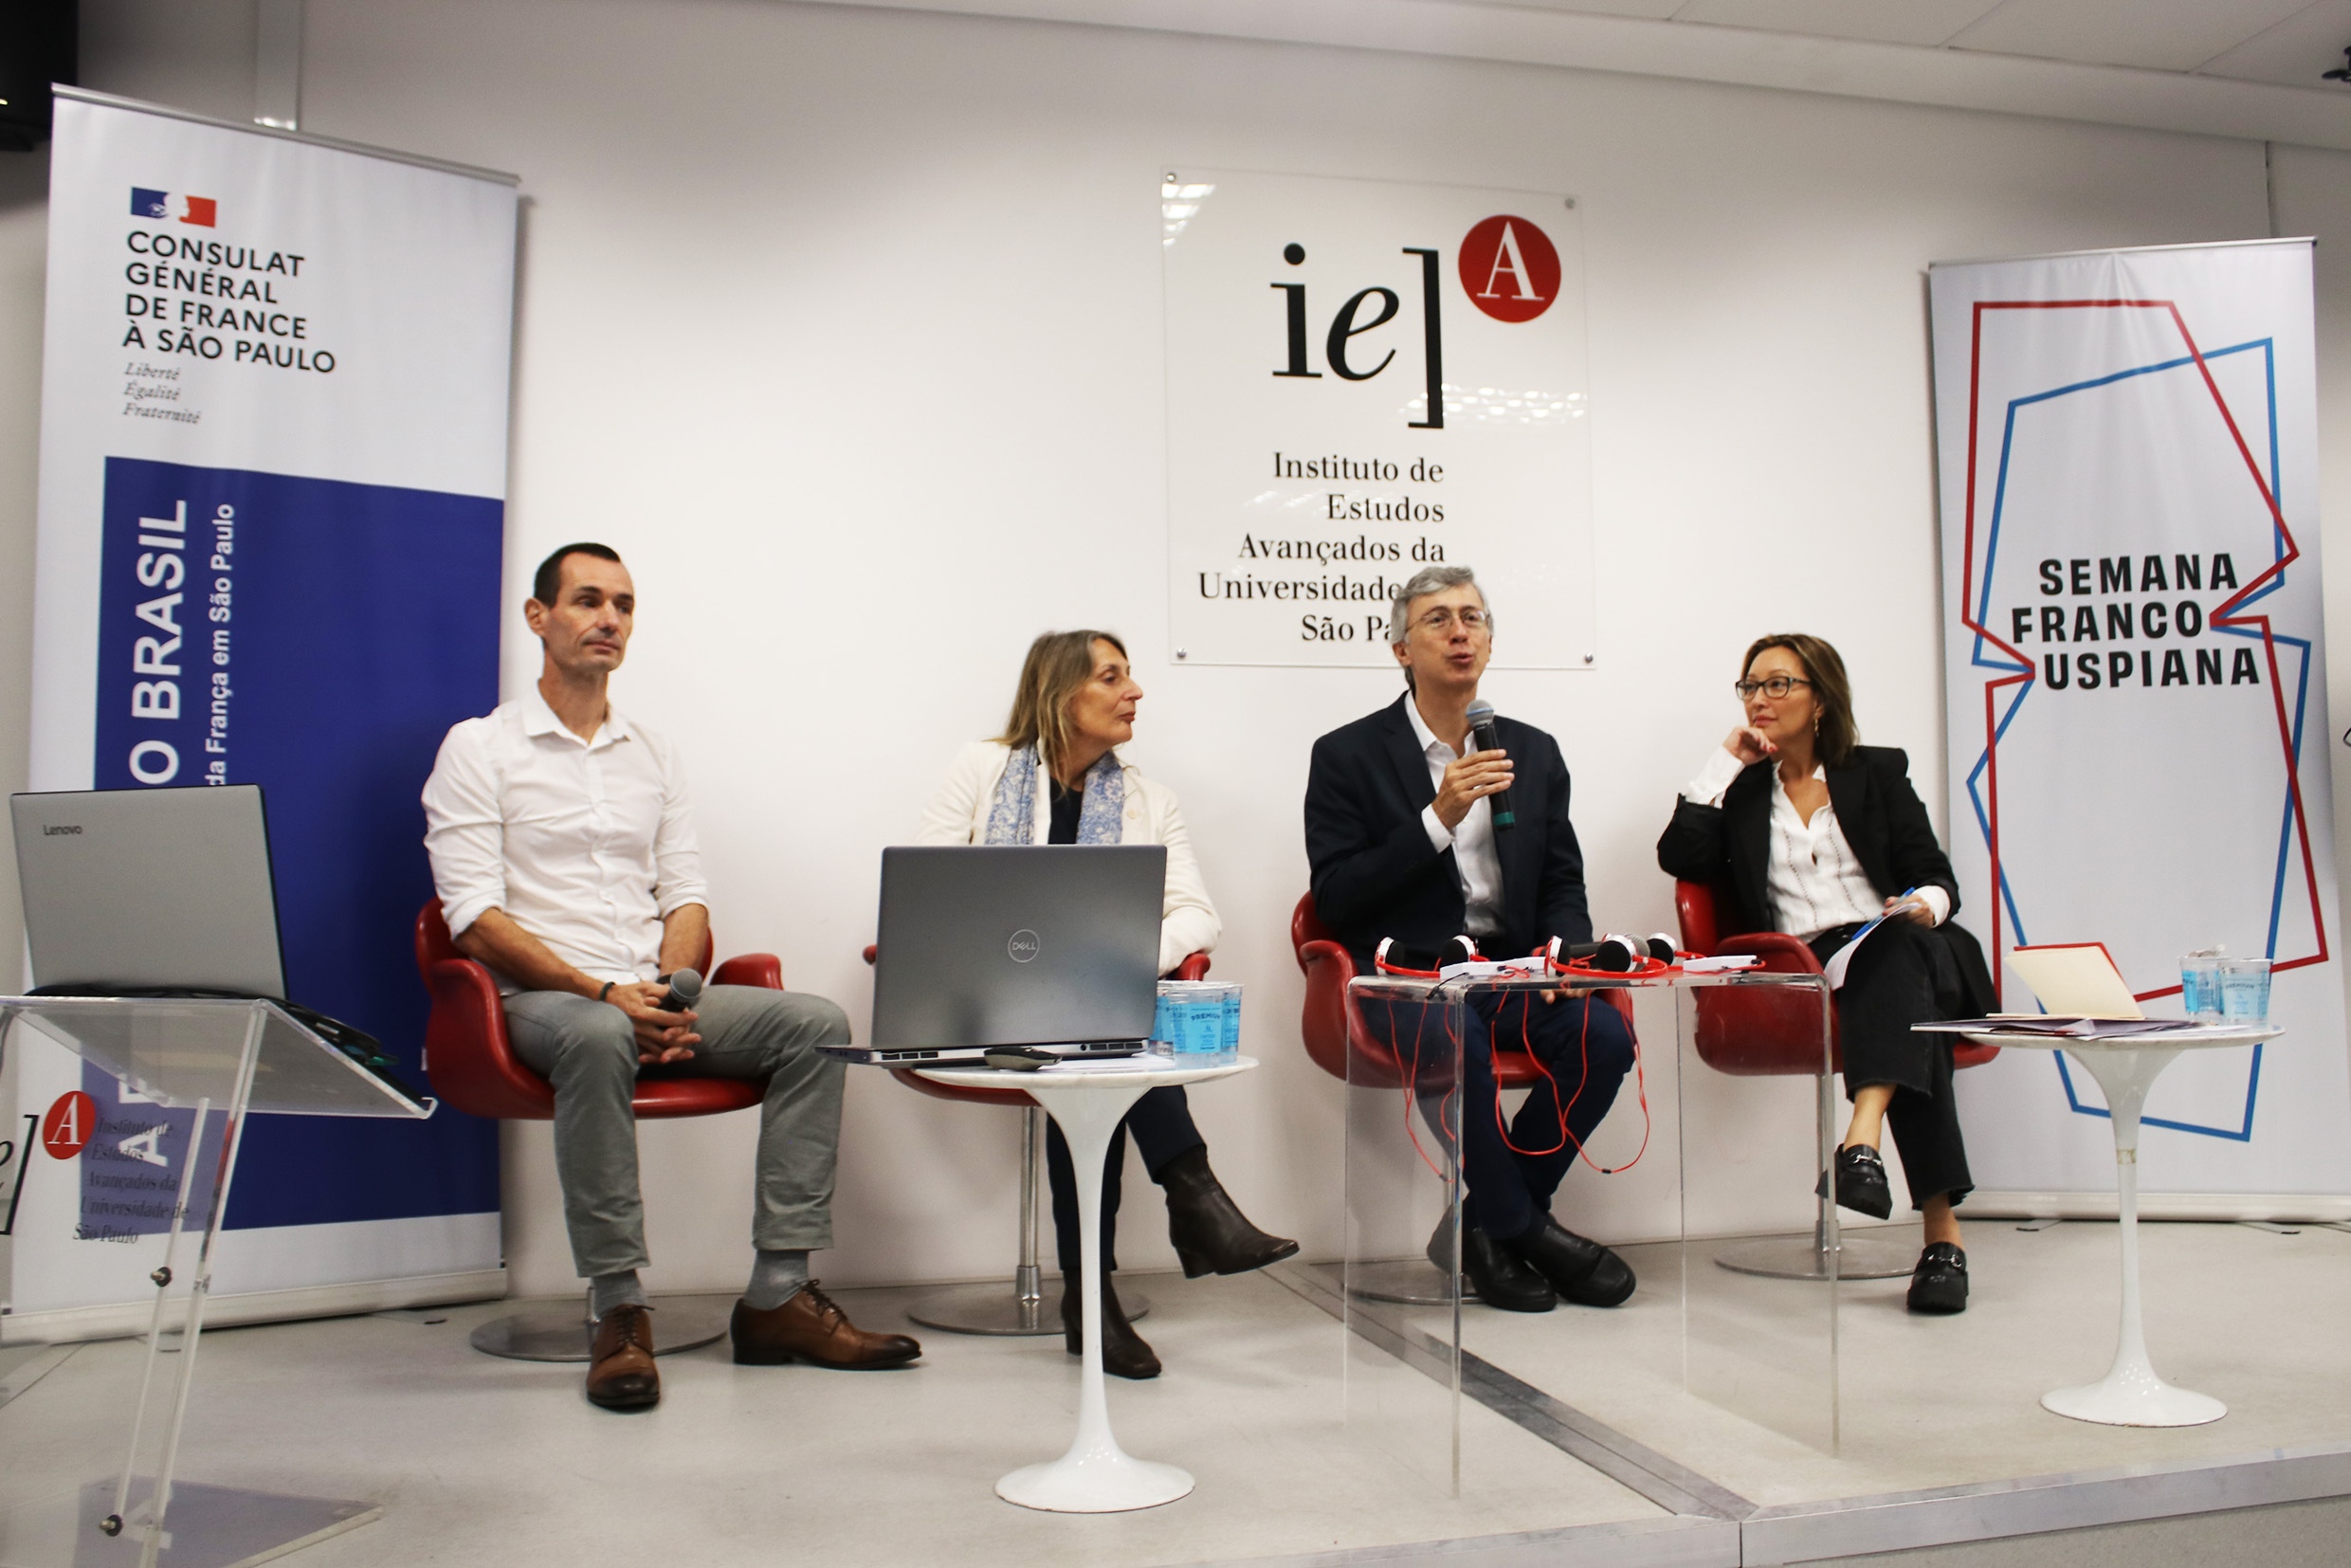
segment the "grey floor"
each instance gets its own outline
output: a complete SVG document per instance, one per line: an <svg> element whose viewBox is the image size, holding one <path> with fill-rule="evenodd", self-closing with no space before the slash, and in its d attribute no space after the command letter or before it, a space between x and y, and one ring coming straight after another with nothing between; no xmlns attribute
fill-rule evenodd
<svg viewBox="0 0 2351 1568"><path fill-rule="evenodd" d="M1700 1262L1692 1267L1691 1366L1720 1405L1669 1387L1680 1329L1672 1248L1629 1249L1646 1287L1617 1314L1521 1316L1482 1311L1465 1317L1465 1345L1489 1361L1763 1506L2268 1450L2351 1439L2351 1233L2321 1227L2287 1235L2229 1224L2151 1224L2141 1227L2146 1332L2151 1357L2165 1380L2223 1399L2231 1413L2211 1426L2167 1430L2111 1429L2066 1419L2038 1408L2044 1391L2103 1377L2115 1346L2119 1286L2117 1225L2072 1222L2028 1233L2008 1221L1970 1226L1971 1309L1955 1319L1916 1318L1904 1310L1905 1279L1841 1285L1841 1444L1825 1453L1827 1316L1812 1285L1733 1275ZM1726 1421L1722 1403L1749 1418Z"/></svg>
<svg viewBox="0 0 2351 1568"><path fill-rule="evenodd" d="M993 1497L995 1476L1066 1447L1073 1424L1077 1372L1058 1342L927 1335L923 1364L882 1375L734 1367L721 1344L666 1358L661 1409L621 1417L584 1404L577 1369L482 1358L465 1340L499 1304L455 1308L437 1325L377 1316L235 1329L206 1336L184 1473L193 1481L384 1503L383 1519L301 1552L302 1564L736 1562L1192 1564L1267 1559L1381 1560L1407 1544L1515 1536L1530 1547L1446 1553L1459 1561L1618 1561L1611 1538L1653 1562L1676 1526L1667 1510L1472 1400L1464 1407L1462 1497L1448 1496L1452 1458L1442 1388L1346 1336L1331 1315L1274 1278L1139 1280L1157 1304L1143 1327L1170 1368L1153 1384L1112 1383L1112 1416L1129 1451L1192 1468L1199 1488L1181 1503L1136 1514L1088 1518L1031 1514ZM2351 1438L2351 1233L2317 1229L2289 1236L2227 1225L2144 1228L2150 1347L2167 1377L2230 1402L2217 1425L2163 1432L2088 1427L2039 1410L2042 1390L2102 1374L2114 1336L2116 1227L2076 1223L2032 1233L1987 1221L1970 1231L1976 1304L1957 1321L1917 1321L1901 1312L1902 1281L1844 1286L1840 1450L1797 1436L1825 1414L1825 1321L1807 1285L1737 1281L1694 1265L1688 1339L1671 1249L1636 1252L1644 1287L1620 1312L1465 1313L1467 1347L1485 1361L1758 1505L1793 1504L2032 1476L2232 1457ZM0 1510L39 1503L110 1469L138 1368L137 1342L110 1340L58 1354L1 1353ZM2326 1502L1935 1548L1868 1560L1931 1568L2232 1561L2344 1562L2351 1506ZM911 1292L845 1295L859 1322L892 1326ZM1717 1401L1681 1387L1685 1353ZM1610 1525L1573 1543L1546 1533Z"/></svg>
<svg viewBox="0 0 2351 1568"><path fill-rule="evenodd" d="M1113 1383L1111 1415L1129 1452L1187 1467L1199 1482L1191 1499L1142 1513L1087 1518L1042 1515L1002 1504L991 1488L1005 1469L1059 1454L1074 1432L1077 1371L1058 1341L926 1335L922 1364L884 1374L733 1366L722 1343L663 1359L664 1401L653 1413L616 1416L583 1402L578 1368L489 1359L467 1348L466 1332L501 1306L459 1307L439 1326L364 1317L208 1333L184 1473L200 1482L387 1503L384 1519L301 1552L304 1568L382 1564L775 1563L1191 1563L1660 1517L1656 1506L1481 1410L1470 1420L1486 1462L1458 1501L1377 1446L1350 1442L1340 1421L1340 1331L1330 1318L1268 1279L1228 1280L1149 1279L1151 1337L1170 1370L1151 1384ZM0 1509L38 1501L107 1471L138 1370L136 1341L88 1344L0 1410ZM893 1325L906 1292L849 1292L841 1299L860 1322Z"/></svg>

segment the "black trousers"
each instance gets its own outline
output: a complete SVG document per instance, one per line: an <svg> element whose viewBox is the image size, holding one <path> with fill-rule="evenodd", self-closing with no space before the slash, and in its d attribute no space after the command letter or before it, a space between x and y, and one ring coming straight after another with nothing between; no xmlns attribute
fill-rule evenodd
<svg viewBox="0 0 2351 1568"><path fill-rule="evenodd" d="M1137 1101L1113 1135L1104 1161L1101 1223L1103 1254L1106 1268L1115 1269L1115 1232L1127 1136L1131 1129L1146 1168L1156 1179L1173 1159L1206 1142L1190 1115L1185 1090L1178 1085L1150 1088ZM1076 1177L1070 1151L1059 1125L1048 1119L1047 1162L1059 1266L1065 1274L1073 1276L1082 1269L1082 1243Z"/></svg>
<svg viewBox="0 0 2351 1568"><path fill-rule="evenodd" d="M1895 1089L1886 1115L1917 1209L1938 1194L1959 1204L1973 1188L1953 1090L1952 1036L1913 1032L1913 1024L1967 1014L1963 983L1946 942L1929 928L1898 919L1881 925L1856 954L1844 986L1834 993L1847 1095L1862 1087L1889 1084ZM1849 941L1858 927L1845 926L1818 935L1808 943L1824 962Z"/></svg>
<svg viewBox="0 0 2351 1568"><path fill-rule="evenodd" d="M1442 1006L1383 1002L1364 1008L1365 1026L1386 1036L1415 1077L1414 1092L1425 1119L1443 1138L1458 1138L1464 1182L1464 1223L1500 1240L1532 1231L1548 1215L1554 1194L1587 1140L1613 1104L1623 1078L1634 1067L1635 1040L1624 1015L1604 999L1564 997L1547 1004L1534 992L1471 993L1462 1046L1463 1079L1458 1095L1444 1082L1452 1057ZM1553 1076L1534 1086L1504 1132L1499 1117L1499 1091L1493 1069L1492 1041L1527 1048Z"/></svg>

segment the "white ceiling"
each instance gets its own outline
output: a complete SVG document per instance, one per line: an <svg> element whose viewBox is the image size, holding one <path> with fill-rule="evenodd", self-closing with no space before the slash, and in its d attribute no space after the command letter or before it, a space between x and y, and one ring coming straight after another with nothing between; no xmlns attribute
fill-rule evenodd
<svg viewBox="0 0 2351 1568"><path fill-rule="evenodd" d="M817 3L1025 18L1029 20L1380 50L1703 81L2351 151L2351 85L2323 81L2351 45L2351 0L813 0Z"/></svg>
<svg viewBox="0 0 2351 1568"><path fill-rule="evenodd" d="M1695 24L2196 74L2305 88L2328 88L2321 73L2342 65L2351 39L2351 0L1507 0L1531 9Z"/></svg>

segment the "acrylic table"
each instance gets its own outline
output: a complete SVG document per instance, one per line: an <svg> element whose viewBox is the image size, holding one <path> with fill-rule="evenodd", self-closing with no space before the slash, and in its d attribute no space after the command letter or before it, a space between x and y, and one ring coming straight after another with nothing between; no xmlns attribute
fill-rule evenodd
<svg viewBox="0 0 2351 1568"><path fill-rule="evenodd" d="M156 1289L122 1470L54 1504L35 1504L0 1515L0 1562L10 1568L112 1568L118 1564L154 1568L162 1553L175 1568L215 1568L271 1558L380 1517L380 1504L293 1497L183 1482L177 1467L217 1249L246 1117L255 1113L424 1119L437 1104L353 1059L272 1001L242 998L83 998L0 995L0 1049L12 1027L32 1028L158 1106L194 1110L155 1282ZM187 1293L178 1364L166 1400L157 1375L183 1231L193 1209L202 1228Z"/></svg>

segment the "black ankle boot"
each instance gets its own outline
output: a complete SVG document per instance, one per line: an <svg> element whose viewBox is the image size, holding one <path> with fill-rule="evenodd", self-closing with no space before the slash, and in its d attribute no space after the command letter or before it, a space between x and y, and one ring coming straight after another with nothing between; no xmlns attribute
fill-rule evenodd
<svg viewBox="0 0 2351 1568"><path fill-rule="evenodd" d="M1253 1270L1299 1252L1299 1243L1262 1232L1244 1216L1210 1169L1204 1146L1196 1145L1172 1159L1154 1178L1163 1187L1169 1214L1170 1238L1188 1279L1212 1273L1229 1275Z"/></svg>
<svg viewBox="0 0 2351 1568"><path fill-rule="evenodd" d="M1106 1273L1103 1287L1103 1369L1109 1375L1138 1380L1157 1377L1163 1368L1149 1344L1141 1340L1124 1315L1122 1305ZM1078 1281L1065 1273L1061 1310L1066 1353L1074 1356L1083 1355L1082 1291Z"/></svg>

